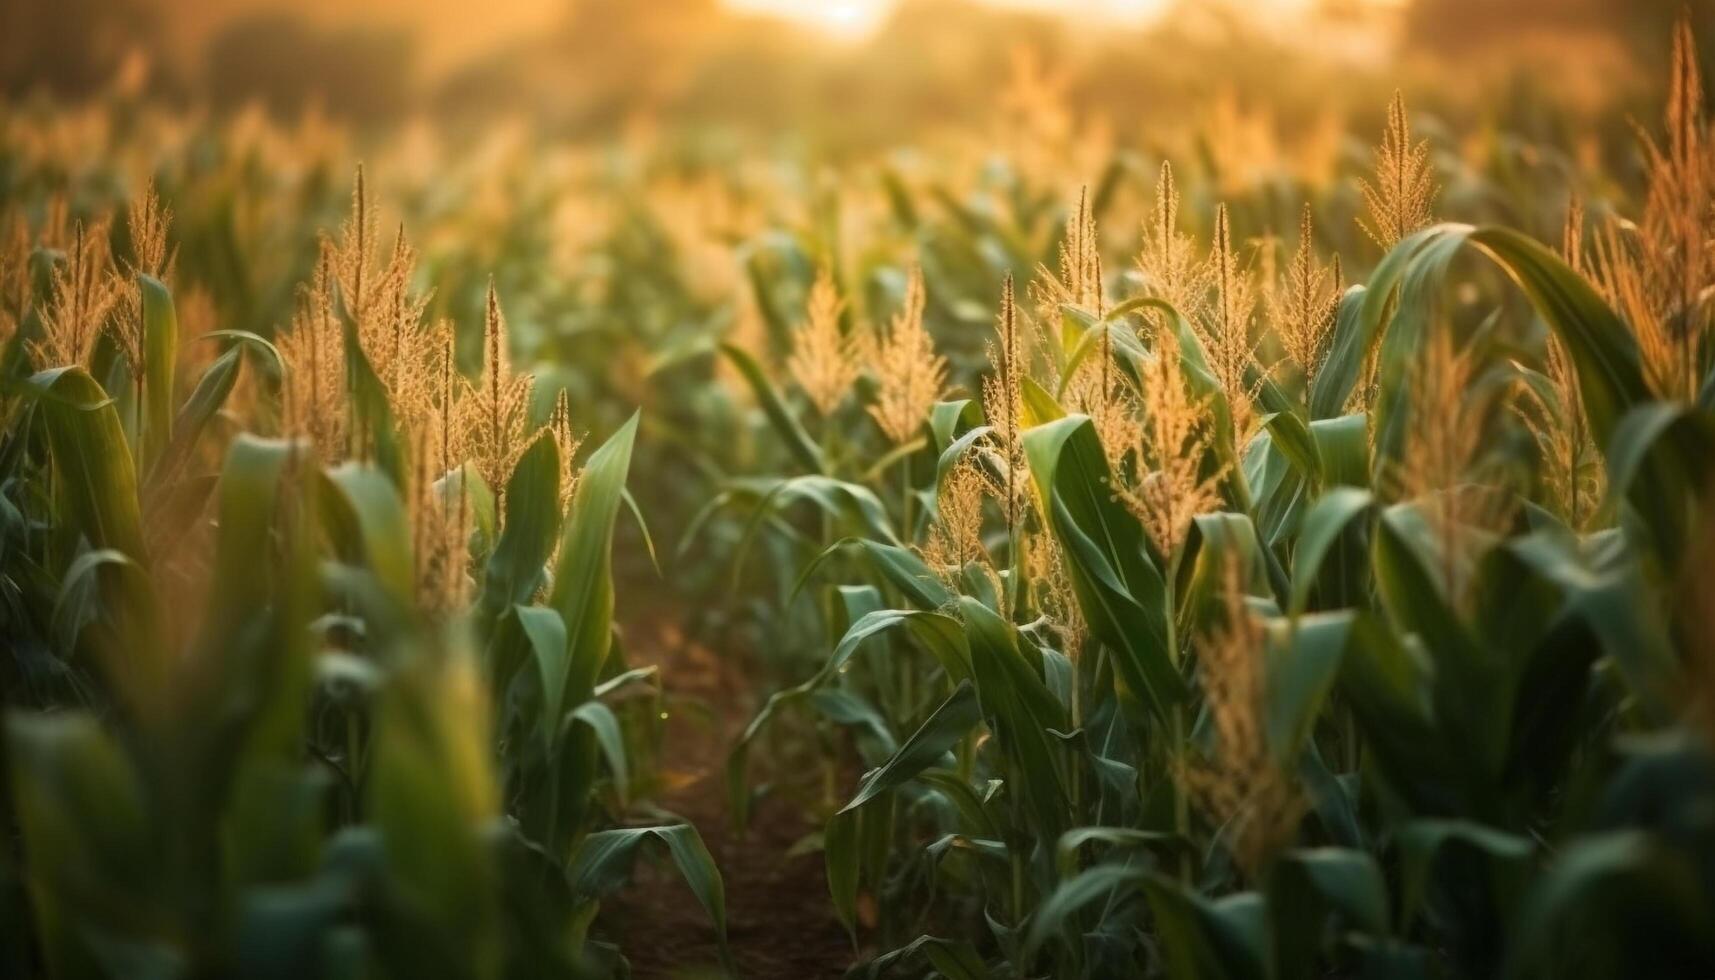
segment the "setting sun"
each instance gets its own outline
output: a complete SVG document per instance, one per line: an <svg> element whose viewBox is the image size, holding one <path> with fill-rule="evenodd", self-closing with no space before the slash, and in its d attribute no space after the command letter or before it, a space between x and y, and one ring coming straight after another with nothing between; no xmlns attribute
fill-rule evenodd
<svg viewBox="0 0 1715 980"><path fill-rule="evenodd" d="M893 0L725 0L733 10L776 16L809 25L836 37L855 38L862 37L877 27L887 15L893 5Z"/></svg>
<svg viewBox="0 0 1715 980"><path fill-rule="evenodd" d="M878 27L897 6L900 0L724 0L734 10L767 14L806 24L836 36L849 38L860 37ZM1179 0L978 0L996 8L1057 14L1087 22L1134 26L1148 25L1167 15ZM1302 12L1310 8L1317 0L1249 0L1240 8L1259 18L1275 18ZM1357 0L1363 3L1391 3L1397 0Z"/></svg>

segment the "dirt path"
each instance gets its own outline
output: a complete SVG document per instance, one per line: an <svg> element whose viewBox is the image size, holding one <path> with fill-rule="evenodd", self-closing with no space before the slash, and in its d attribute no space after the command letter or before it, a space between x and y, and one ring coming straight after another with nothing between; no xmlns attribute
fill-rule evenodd
<svg viewBox="0 0 1715 980"><path fill-rule="evenodd" d="M705 705L712 717L698 719L691 710L673 711L666 725L662 762L665 789L656 804L694 823L713 855L724 879L729 941L739 974L747 980L839 978L853 958L850 943L832 912L820 850L789 858L786 852L814 828L793 802L770 798L758 802L747 834L732 833L723 772L727 750L754 710L758 693L741 665L684 642L659 617L652 625L631 627L635 663L659 662L669 699L690 699ZM605 905L597 929L604 937L618 941L639 980L719 976L718 946L708 916L669 866L639 866L635 884Z"/></svg>

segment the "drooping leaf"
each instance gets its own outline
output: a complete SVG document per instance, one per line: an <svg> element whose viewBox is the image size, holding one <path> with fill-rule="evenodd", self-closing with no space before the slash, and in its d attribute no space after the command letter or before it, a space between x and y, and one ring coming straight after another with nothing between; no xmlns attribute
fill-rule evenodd
<svg viewBox="0 0 1715 980"><path fill-rule="evenodd" d="M846 813L857 809L879 794L902 784L938 761L975 726L981 716L974 687L967 681L961 681L946 699L884 765L866 774L853 797L840 812Z"/></svg>

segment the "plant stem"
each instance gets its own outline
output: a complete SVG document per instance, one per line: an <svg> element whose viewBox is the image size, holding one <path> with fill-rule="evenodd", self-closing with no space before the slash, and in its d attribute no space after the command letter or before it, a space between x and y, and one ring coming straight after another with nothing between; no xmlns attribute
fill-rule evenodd
<svg viewBox="0 0 1715 980"><path fill-rule="evenodd" d="M913 486L911 476L911 458L908 454L900 463L901 521L902 538L907 545L911 544L915 537L913 506Z"/></svg>
<svg viewBox="0 0 1715 980"><path fill-rule="evenodd" d="M1171 713L1171 735L1167 758L1168 774L1174 792L1174 829L1182 839L1190 837L1189 803L1182 780L1175 771L1185 753L1187 736L1184 705L1175 705ZM1176 615L1176 597L1174 584L1178 563L1177 556L1170 564L1169 574L1165 576L1164 588L1166 603L1165 629L1167 650L1175 665L1179 661ZM1179 864L1181 882L1189 885L1191 876L1190 856L1184 856Z"/></svg>

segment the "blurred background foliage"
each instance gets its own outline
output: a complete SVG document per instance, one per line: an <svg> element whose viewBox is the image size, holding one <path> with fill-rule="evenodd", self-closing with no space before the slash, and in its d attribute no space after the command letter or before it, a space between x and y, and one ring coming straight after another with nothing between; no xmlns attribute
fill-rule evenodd
<svg viewBox="0 0 1715 980"><path fill-rule="evenodd" d="M1362 83L1403 85L1414 104L1446 114L1475 112L1485 96L1508 88L1552 90L1570 111L1626 112L1645 104L1638 66L1661 63L1677 0L1305 0L1294 4L1196 0L1080 6L946 0L782 5L750 0L516 0L474 5L445 0L283 3L276 0L11 0L0 6L0 91L88 96L119 76L157 96L195 102L202 93L229 107L258 102L284 115L315 107L333 117L374 124L419 114L465 123L521 112L570 135L610 132L644 117L672 130L688 124L767 137L790 136L845 150L908 142L927 127L984 118L1009 74L1013 49L1025 42L1050 66L1077 65L1067 95L1084 110L1107 118L1123 136L1149 130L1191 105L1225 95L1268 102L1288 125L1323 110L1375 105ZM1715 4L1692 4L1699 38L1714 37ZM1504 113L1523 112L1528 98L1493 103ZM1156 9L1150 16L1114 14L1129 7Z"/></svg>

